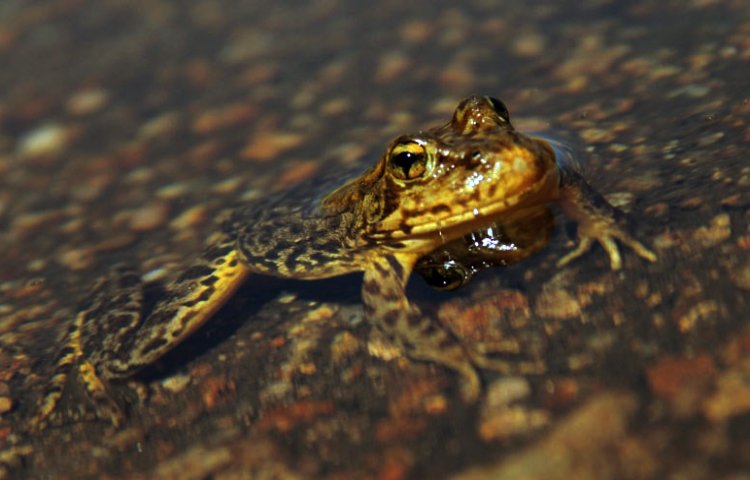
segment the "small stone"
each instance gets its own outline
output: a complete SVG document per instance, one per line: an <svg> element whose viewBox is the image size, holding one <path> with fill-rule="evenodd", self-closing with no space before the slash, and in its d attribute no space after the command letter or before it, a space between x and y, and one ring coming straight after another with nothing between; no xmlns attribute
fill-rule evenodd
<svg viewBox="0 0 750 480"><path fill-rule="evenodd" d="M201 386L202 400L205 407L211 409L217 405L229 401L235 396L236 390L236 385L233 380L220 377L213 377L205 380Z"/></svg>
<svg viewBox="0 0 750 480"><path fill-rule="evenodd" d="M197 205L187 209L172 220L169 225L171 229L180 230L184 230L200 224L205 220L207 211L203 205Z"/></svg>
<svg viewBox="0 0 750 480"><path fill-rule="evenodd" d="M715 392L704 402L703 409L704 415L713 422L723 422L732 417L746 415L750 412L750 359L746 358L737 366L721 374L715 386Z"/></svg>
<svg viewBox="0 0 750 480"><path fill-rule="evenodd" d="M178 393L185 389L193 378L189 375L182 374L178 374L165 379L161 382L163 387L169 391L173 393Z"/></svg>
<svg viewBox="0 0 750 480"><path fill-rule="evenodd" d="M285 186L297 183L303 180L310 178L318 170L319 166L318 162L310 160L308 161L299 162L284 172L279 178L278 183L281 186Z"/></svg>
<svg viewBox="0 0 750 480"><path fill-rule="evenodd" d="M266 161L273 159L283 153L298 147L303 143L305 137L299 134L291 133L267 133L260 134L250 140L243 149L241 153L241 157L247 160Z"/></svg>
<svg viewBox="0 0 750 480"><path fill-rule="evenodd" d="M361 347L361 343L357 337L347 331L345 331L335 336L331 345L331 359L334 364L342 363L355 354Z"/></svg>
<svg viewBox="0 0 750 480"><path fill-rule="evenodd" d="M169 213L169 208L167 204L162 202L154 202L132 212L131 213L129 224L131 230L138 232L143 232L153 230L164 224Z"/></svg>
<svg viewBox="0 0 750 480"><path fill-rule="evenodd" d="M446 66L440 73L438 77L438 81L442 87L457 90L467 90L476 82L477 74L474 70L473 65L468 62L456 60Z"/></svg>
<svg viewBox="0 0 750 480"><path fill-rule="evenodd" d="M535 32L528 32L518 36L513 42L511 47L513 52L518 56L526 58L537 57L543 53L546 45L546 40L544 36Z"/></svg>
<svg viewBox="0 0 750 480"><path fill-rule="evenodd" d="M582 138L587 144L598 143L608 143L612 141L616 138L616 134L613 131L595 128L589 128L584 130L580 134Z"/></svg>
<svg viewBox="0 0 750 480"><path fill-rule="evenodd" d="M9 412L13 407L13 403L12 399L6 396L0 396L0 414L3 414Z"/></svg>
<svg viewBox="0 0 750 480"><path fill-rule="evenodd" d="M433 34L435 25L429 21L423 20L412 20L405 23L400 29L400 38L406 43L413 44L422 43L428 39Z"/></svg>
<svg viewBox="0 0 750 480"><path fill-rule="evenodd" d="M747 261L741 265L733 271L730 278L733 284L737 287L743 290L750 291L750 261Z"/></svg>
<svg viewBox="0 0 750 480"><path fill-rule="evenodd" d="M142 277L143 282L147 283L156 282L165 279L169 271L164 268L157 268L145 273Z"/></svg>
<svg viewBox="0 0 750 480"><path fill-rule="evenodd" d="M23 234L28 233L49 225L52 223L58 223L65 216L61 210L45 210L47 211L31 212L21 215L14 219L11 225L11 230L17 233Z"/></svg>
<svg viewBox="0 0 750 480"><path fill-rule="evenodd" d="M556 319L565 319L578 318L582 313L582 308L578 301L569 293L566 290L555 288L543 289L537 300L535 307L536 312L539 316Z"/></svg>
<svg viewBox="0 0 750 480"><path fill-rule="evenodd" d="M703 354L693 358L681 357L666 357L646 370L646 378L650 388L656 397L669 402L675 414L679 416L688 416L698 407L698 402L704 389L708 386L714 377L716 368L712 359L707 355Z"/></svg>
<svg viewBox="0 0 750 480"><path fill-rule="evenodd" d="M250 105L240 104L235 104L207 111L200 115L192 124L192 130L199 134L210 134L215 133L221 130L247 123L253 119L256 115L256 109Z"/></svg>
<svg viewBox="0 0 750 480"><path fill-rule="evenodd" d="M381 83L386 83L392 81L405 72L409 65L409 58L402 51L395 51L393 52L388 52L380 57L377 69L375 73L375 81Z"/></svg>
<svg viewBox="0 0 750 480"><path fill-rule="evenodd" d="M163 199L173 199L181 196L188 192L190 188L189 184L185 182L179 183L173 183L166 185L158 190L156 193L156 196Z"/></svg>
<svg viewBox="0 0 750 480"><path fill-rule="evenodd" d="M139 130L137 135L143 139L151 139L164 137L178 130L180 123L180 118L179 114L172 112L166 112L144 123Z"/></svg>
<svg viewBox="0 0 750 480"><path fill-rule="evenodd" d="M235 192L242 184L244 180L241 177L237 176L228 178L216 184L212 187L212 191L221 194L229 194Z"/></svg>
<svg viewBox="0 0 750 480"><path fill-rule="evenodd" d="M488 441L508 438L529 433L546 425L549 421L549 413L520 404L515 403L529 396L531 392L531 388L527 380L521 377L505 377L492 383L488 388L487 398L481 409L480 416L479 433L483 440Z"/></svg>
<svg viewBox="0 0 750 480"><path fill-rule="evenodd" d="M83 116L91 114L99 110L105 106L109 99L109 95L106 90L97 88L90 88L78 92L71 96L66 105L68 112L77 116Z"/></svg>
<svg viewBox="0 0 750 480"><path fill-rule="evenodd" d="M82 248L75 248L64 251L57 256L58 263L73 271L80 271L89 268L93 263L95 256L94 248L84 247Z"/></svg>
<svg viewBox="0 0 750 480"><path fill-rule="evenodd" d="M50 123L38 127L24 135L21 139L18 146L18 154L25 157L36 157L57 154L66 148L71 137L69 129L55 123Z"/></svg>
<svg viewBox="0 0 750 480"><path fill-rule="evenodd" d="M702 247L709 248L715 246L728 239L731 235L731 227L729 213L722 213L715 216L708 227L699 227L693 234L693 239L699 243Z"/></svg>

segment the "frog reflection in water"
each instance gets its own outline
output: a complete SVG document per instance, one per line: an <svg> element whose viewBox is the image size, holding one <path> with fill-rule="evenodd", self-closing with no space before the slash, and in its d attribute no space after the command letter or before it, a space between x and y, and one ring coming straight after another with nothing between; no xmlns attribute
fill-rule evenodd
<svg viewBox="0 0 750 480"><path fill-rule="evenodd" d="M404 288L414 267L429 278L454 277L457 271L441 264L440 255L470 243L472 234L489 228L516 247L491 261L498 264L516 262L545 246L551 234L552 220L547 204L557 201L565 214L578 223L579 246L560 261L561 265L581 255L596 241L605 248L613 270L621 267L616 239L650 262L657 257L616 223L615 210L574 171L559 165L548 142L516 132L502 101L474 95L460 102L449 124L395 139L374 167L337 188L301 186L274 198L238 209L192 267L166 288L168 294L146 310L141 278L128 269L118 269L96 285L68 331L68 339L57 360L57 367L33 423L37 428L62 415L57 406L72 372L83 384L98 416L120 425L124 414L108 394L107 383L129 378L164 355L209 319L251 273L299 279L320 279L363 270L362 297L366 319L414 359L433 362L460 373L462 397L473 402L482 391L477 368L511 373L514 366L456 338L407 299ZM473 260L467 258L460 268L471 267Z"/></svg>

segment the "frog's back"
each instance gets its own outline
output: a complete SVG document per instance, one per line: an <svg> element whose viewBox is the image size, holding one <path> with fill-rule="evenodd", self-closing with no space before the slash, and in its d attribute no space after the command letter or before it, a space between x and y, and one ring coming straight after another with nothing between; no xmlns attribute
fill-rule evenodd
<svg viewBox="0 0 750 480"><path fill-rule="evenodd" d="M323 278L359 270L361 262L360 250L348 226L350 218L347 212L333 211L324 207L324 200L341 185L361 176L363 168L360 164L343 169L334 169L282 191L237 209L225 226L226 232L237 238L237 247L250 269L259 273L296 278Z"/></svg>

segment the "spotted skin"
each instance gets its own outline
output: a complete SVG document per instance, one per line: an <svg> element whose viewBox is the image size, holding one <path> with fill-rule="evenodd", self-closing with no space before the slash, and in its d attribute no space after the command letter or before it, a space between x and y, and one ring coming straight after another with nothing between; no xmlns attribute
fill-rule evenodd
<svg viewBox="0 0 750 480"><path fill-rule="evenodd" d="M639 256L654 262L655 255L626 232L616 220L616 211L573 170L558 162L548 141L523 135L513 128L507 109L498 99L475 96L462 100L448 124L395 139L375 165L361 175L351 176L344 172L306 184L236 210L198 260L179 277L152 308L145 304L143 284L135 273L121 267L95 286L72 324L34 423L40 429L62 415L58 406L71 375L83 383L98 416L120 426L124 416L107 391L109 382L128 379L184 340L219 309L250 273L300 279L316 279L364 271L362 295L366 319L414 359L433 362L460 373L462 398L474 402L482 391L477 369L489 369L505 373L536 373L543 370L543 364L501 361L493 357L491 349L464 343L409 301L404 291L412 271L427 268L419 259L470 240L492 226L512 241L524 239L519 250L502 258L498 263L519 261L544 246L550 237L548 203L557 203L579 226L580 245L560 261L562 265L583 254L596 241L604 247L613 269L622 267L616 240L633 249ZM537 230L542 240L533 238Z"/></svg>

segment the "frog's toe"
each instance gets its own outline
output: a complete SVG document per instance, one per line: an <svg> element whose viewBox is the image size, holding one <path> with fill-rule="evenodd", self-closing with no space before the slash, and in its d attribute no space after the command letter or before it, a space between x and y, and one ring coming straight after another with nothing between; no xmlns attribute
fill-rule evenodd
<svg viewBox="0 0 750 480"><path fill-rule="evenodd" d="M570 252L557 261L557 266L560 267L565 266L573 260L581 256L588 251L593 243L592 239L588 237L583 237L580 241L576 247ZM619 253L617 256L619 261Z"/></svg>
<svg viewBox="0 0 750 480"><path fill-rule="evenodd" d="M545 373L546 368L543 362L530 360L515 360L509 361L489 356L480 352L471 352L471 357L473 364L482 369L489 370L508 375L536 375Z"/></svg>
<svg viewBox="0 0 750 480"><path fill-rule="evenodd" d="M633 250L640 257L653 263L657 259L657 255L619 226L615 224L609 223L603 225L596 223L585 228L579 228L579 243L572 251L562 257L557 263L558 266L563 266L587 252L591 247L595 241L604 249L610 260L610 265L612 270L618 270L622 268L622 260L617 241Z"/></svg>
<svg viewBox="0 0 750 480"><path fill-rule="evenodd" d="M79 367L79 372L87 393L93 405L96 419L108 421L115 427L119 427L123 424L124 418L124 414L120 407L110 395L106 386L102 380L98 377L92 364L88 362L83 362Z"/></svg>
<svg viewBox="0 0 750 480"><path fill-rule="evenodd" d="M619 231L615 236L620 242L629 247L639 256L644 259L650 262L655 262L657 259L657 255L640 242L625 232Z"/></svg>
<svg viewBox="0 0 750 480"><path fill-rule="evenodd" d="M478 374L474 367L468 363L460 369L459 372L461 376L460 388L461 390L461 397L464 403L470 404L476 402L480 395L482 387L481 386L481 382Z"/></svg>

